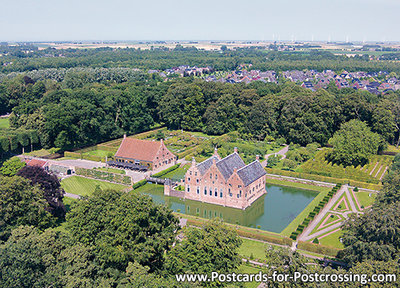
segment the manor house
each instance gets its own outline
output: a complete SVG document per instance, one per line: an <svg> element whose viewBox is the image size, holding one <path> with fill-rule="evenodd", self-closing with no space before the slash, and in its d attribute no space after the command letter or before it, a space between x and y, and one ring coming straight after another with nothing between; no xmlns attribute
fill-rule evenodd
<svg viewBox="0 0 400 288"><path fill-rule="evenodd" d="M206 160L197 164L193 157L192 165L185 174L185 189L184 198L194 200L236 208L243 209L247 208L260 197L266 193L265 185L266 177L266 173L261 165L257 156L256 160L251 163L246 165L237 152L236 147L234 152L221 160L216 149L213 156Z"/></svg>
<svg viewBox="0 0 400 288"><path fill-rule="evenodd" d="M149 170L153 170L171 164L176 164L177 157L173 153L168 150L163 141L164 140L158 141L141 140L133 138L128 138L124 134L124 138L119 148L114 157L116 162L121 164L128 163L146 166Z"/></svg>

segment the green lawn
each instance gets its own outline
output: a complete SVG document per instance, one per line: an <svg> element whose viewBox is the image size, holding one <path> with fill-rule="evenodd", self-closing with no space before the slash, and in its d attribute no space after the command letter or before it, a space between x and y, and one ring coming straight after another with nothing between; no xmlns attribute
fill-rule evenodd
<svg viewBox="0 0 400 288"><path fill-rule="evenodd" d="M65 192L78 195L85 196L89 195L93 193L97 185L99 185L101 189L107 189L122 190L127 188L128 186L117 184L107 182L93 179L90 179L78 176L72 176L62 180L61 185Z"/></svg>
<svg viewBox="0 0 400 288"><path fill-rule="evenodd" d="M39 149L41 150L38 150L23 154L25 155L37 157L41 157L46 156L51 154L48 150L44 149Z"/></svg>
<svg viewBox="0 0 400 288"><path fill-rule="evenodd" d="M238 273L247 274L256 274L260 272L261 271L263 271L263 273L267 273L265 271L260 268L262 267L254 267L247 264L242 264L238 269ZM260 283L255 281L253 282L249 282L243 283L243 287L246 288L256 288L258 287Z"/></svg>
<svg viewBox="0 0 400 288"><path fill-rule="evenodd" d="M9 122L9 118L0 118L0 129L6 129L10 127Z"/></svg>
<svg viewBox="0 0 400 288"><path fill-rule="evenodd" d="M64 206L65 205L67 213L70 209L72 204L79 200L73 198L65 197L63 199Z"/></svg>
<svg viewBox="0 0 400 288"><path fill-rule="evenodd" d="M355 194L360 204L360 206L364 206L364 208L369 206L372 205L375 200L377 194L375 193L366 192L362 191L358 191L360 192L355 192ZM371 197L368 195L371 194Z"/></svg>
<svg viewBox="0 0 400 288"><path fill-rule="evenodd" d="M239 249L239 256L240 254L243 258L247 258L249 259L254 258L251 260L257 260L264 261L266 257L265 254L265 248L266 244L262 242L254 240L245 239L241 239L244 241Z"/></svg>
<svg viewBox="0 0 400 288"><path fill-rule="evenodd" d="M109 157L114 155L115 153L109 151L101 150L97 150L99 149L83 153L85 155L97 156L102 157ZM77 152L79 153L78 150Z"/></svg>
<svg viewBox="0 0 400 288"><path fill-rule="evenodd" d="M342 230L335 232L319 240L320 244L323 245L337 248L342 249L344 248L344 245L340 242L339 238L342 237Z"/></svg>
<svg viewBox="0 0 400 288"><path fill-rule="evenodd" d="M112 173L121 174L126 174L125 170L118 169L114 168L100 167L102 168L95 168L96 170L108 172Z"/></svg>
<svg viewBox="0 0 400 288"><path fill-rule="evenodd" d="M187 170L191 165L192 164L187 164L183 166L185 167L179 168L178 168L162 176L162 178L182 179L183 179L185 175Z"/></svg>

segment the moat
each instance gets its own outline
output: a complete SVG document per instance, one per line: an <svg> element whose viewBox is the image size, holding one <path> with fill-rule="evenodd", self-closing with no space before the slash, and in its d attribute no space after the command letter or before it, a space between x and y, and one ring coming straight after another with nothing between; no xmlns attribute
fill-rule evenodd
<svg viewBox="0 0 400 288"><path fill-rule="evenodd" d="M142 192L151 196L156 203L164 203L171 209L177 212L207 218L211 218L218 217L229 223L241 225L279 233L296 218L299 213L314 199L318 192L282 186L272 185L267 184L266 187L268 193L260 198L245 210L220 206L220 205L211 204L190 200L184 200L174 197L163 196L163 185L147 184L139 189Z"/></svg>

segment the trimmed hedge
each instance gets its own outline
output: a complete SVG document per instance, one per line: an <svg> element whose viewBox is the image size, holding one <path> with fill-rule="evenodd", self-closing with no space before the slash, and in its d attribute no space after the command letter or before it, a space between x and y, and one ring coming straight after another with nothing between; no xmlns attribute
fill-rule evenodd
<svg viewBox="0 0 400 288"><path fill-rule="evenodd" d="M324 182L331 183L350 184L348 185L374 190L378 190L378 191L382 189L382 184L376 184L357 181L349 179L342 179L331 177L324 176L313 174L303 173L290 171L271 168L265 168L266 172L270 174L280 175L285 176L305 179Z"/></svg>
<svg viewBox="0 0 400 288"><path fill-rule="evenodd" d="M147 182L148 181L144 179L144 180L139 181L135 183L132 187L134 189L136 189L140 187L145 185Z"/></svg>
<svg viewBox="0 0 400 288"><path fill-rule="evenodd" d="M299 241L297 247L299 249L308 251L316 253L330 256L335 257L337 257L337 254L342 250L340 249L326 246L318 244L311 243L307 242Z"/></svg>
<svg viewBox="0 0 400 288"><path fill-rule="evenodd" d="M251 231L251 228L242 227L237 225L226 223L225 224L231 227L235 228L235 229L239 236L263 241L275 244L290 246L292 245L292 241L289 237L281 236L277 234L276 237L268 235L267 232L254 230L255 231ZM202 227L207 220L208 219L199 219L191 217L192 216L186 217L189 215L182 215L183 218L184 216L187 220L187 224L195 226Z"/></svg>
<svg viewBox="0 0 400 288"><path fill-rule="evenodd" d="M152 177L159 178L160 178L165 175L172 171L177 170L175 169L179 168L180 164L177 164L173 166L166 169L162 171L152 175Z"/></svg>
<svg viewBox="0 0 400 288"><path fill-rule="evenodd" d="M129 185L131 184L131 177L124 175L115 173L107 172L99 170L91 169L80 168L76 168L75 171L77 175L79 175L83 176L100 180L103 180L115 183Z"/></svg>
<svg viewBox="0 0 400 288"><path fill-rule="evenodd" d="M316 206L303 221L302 223L298 225L297 229L291 233L290 238L294 240L298 239L297 238L314 218L325 206L337 191L340 188L341 184L337 184Z"/></svg>

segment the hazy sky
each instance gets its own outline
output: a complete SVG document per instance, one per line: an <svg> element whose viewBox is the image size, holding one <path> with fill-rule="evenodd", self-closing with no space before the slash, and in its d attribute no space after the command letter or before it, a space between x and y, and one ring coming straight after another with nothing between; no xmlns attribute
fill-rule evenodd
<svg viewBox="0 0 400 288"><path fill-rule="evenodd" d="M252 0L155 0L151 1L121 0L0 0L0 41L35 41L58 40L274 40L311 40L354 41L358 40L371 41L400 41L400 0Z"/></svg>

